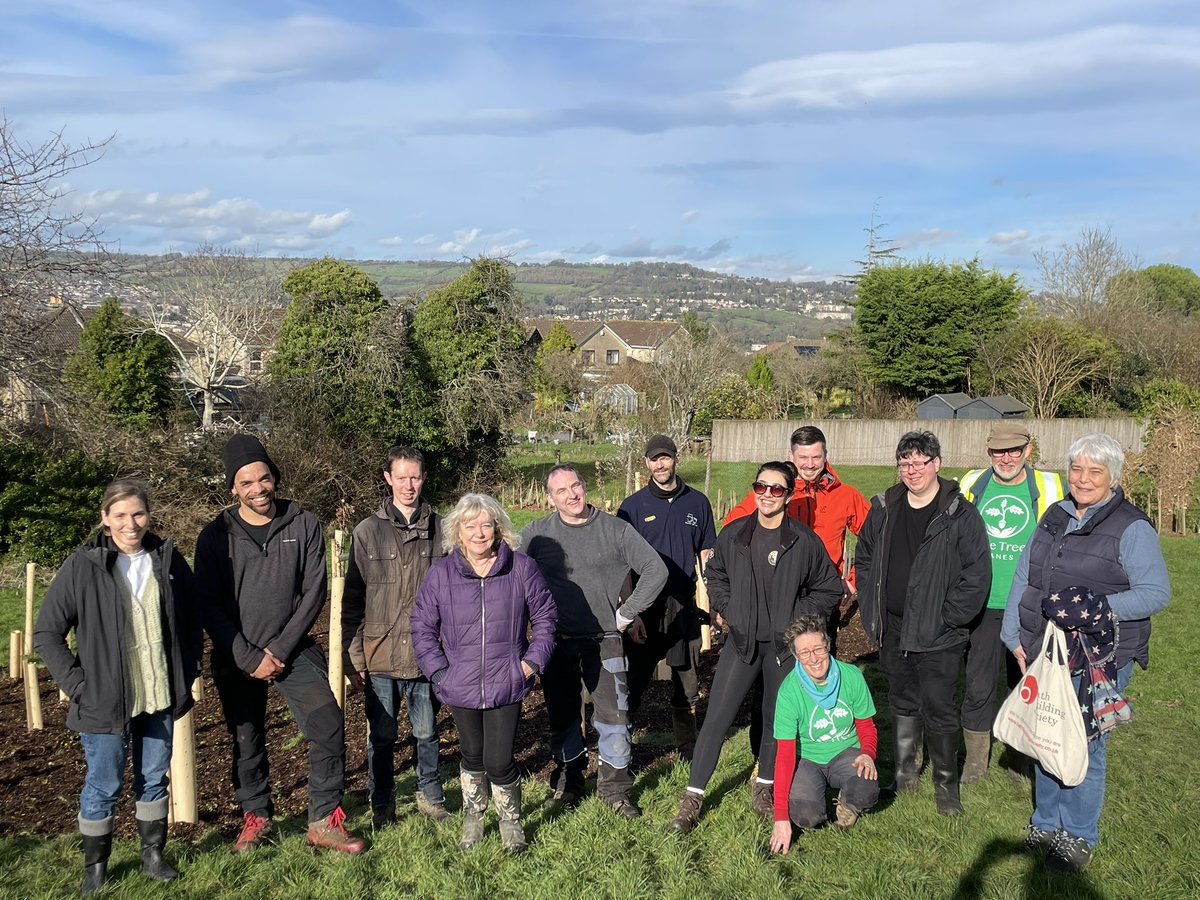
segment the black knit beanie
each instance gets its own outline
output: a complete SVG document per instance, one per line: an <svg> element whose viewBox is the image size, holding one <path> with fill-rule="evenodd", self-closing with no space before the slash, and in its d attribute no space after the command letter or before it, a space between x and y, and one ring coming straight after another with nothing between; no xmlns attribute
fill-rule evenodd
<svg viewBox="0 0 1200 900"><path fill-rule="evenodd" d="M229 439L222 451L222 459L225 469L226 485L227 489L232 489L235 475L242 467L255 462L262 462L267 465L274 479L278 482L280 475L278 468L268 455L261 442L255 436L247 434L237 434Z"/></svg>

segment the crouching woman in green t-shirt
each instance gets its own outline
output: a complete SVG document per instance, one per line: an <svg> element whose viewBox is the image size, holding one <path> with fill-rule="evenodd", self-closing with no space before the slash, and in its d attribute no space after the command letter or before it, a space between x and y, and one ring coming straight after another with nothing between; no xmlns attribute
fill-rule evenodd
<svg viewBox="0 0 1200 900"><path fill-rule="evenodd" d="M843 830L852 827L861 813L873 807L880 796L875 762L877 734L873 718L876 710L864 677L855 666L831 658L827 622L819 616L804 615L792 623L783 636L796 659L795 670L787 676L779 690L774 722L777 750L775 766L774 823L770 841L771 852L786 853L791 845L794 825L803 830L817 828L827 821L826 787L837 788L835 823Z"/></svg>

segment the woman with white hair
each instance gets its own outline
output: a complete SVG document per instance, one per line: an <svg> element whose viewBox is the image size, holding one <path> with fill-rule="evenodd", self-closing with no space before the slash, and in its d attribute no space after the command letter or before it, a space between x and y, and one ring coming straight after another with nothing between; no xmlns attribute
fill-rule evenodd
<svg viewBox="0 0 1200 900"><path fill-rule="evenodd" d="M500 819L500 833L505 850L515 853L527 847L520 821L521 803L520 775L514 760L515 737L523 700L535 674L543 673L553 651L557 614L554 601L534 560L515 550L520 541L500 503L486 494L471 493L464 495L443 522L446 556L432 565L418 591L411 619L414 649L419 667L434 684L439 698L451 708L459 734L461 753L460 776L465 814L460 848L469 849L482 838L489 780Z"/></svg>
<svg viewBox="0 0 1200 900"><path fill-rule="evenodd" d="M1158 537L1147 516L1126 500L1120 484L1125 458L1121 446L1107 434L1087 433L1078 438L1067 451L1068 497L1046 511L1019 561L1004 616L1002 638L1024 670L1040 650L1047 620L1051 618L1069 628L1072 678L1087 707L1087 672L1091 665L1103 666L1122 693L1130 680L1134 661L1147 667L1151 616L1166 607L1171 591ZM1105 793L1107 732L1103 733L1094 715L1084 715L1089 736L1087 776L1080 785L1066 786L1037 765L1035 772L1035 806L1024 843L1026 851L1048 851L1045 867L1050 872L1077 872L1087 866L1099 837L1098 824Z"/></svg>

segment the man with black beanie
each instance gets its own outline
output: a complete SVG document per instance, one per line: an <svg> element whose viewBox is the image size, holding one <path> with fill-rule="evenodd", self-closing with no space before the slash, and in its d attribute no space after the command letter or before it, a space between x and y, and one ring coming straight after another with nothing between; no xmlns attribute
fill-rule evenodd
<svg viewBox="0 0 1200 900"><path fill-rule="evenodd" d="M291 501L275 498L280 472L256 436L240 434L230 438L222 452L227 487L237 502L220 513L200 534L195 555L196 595L212 644L211 669L232 740L234 788L244 814L244 826L234 846L235 853L251 849L269 839L274 826L265 738L265 715L268 684L276 684L309 744L309 845L356 854L366 848L364 842L346 832L341 804L344 791L345 744L343 715L329 687L325 657L309 632L325 601L327 585L324 540L318 519Z"/></svg>

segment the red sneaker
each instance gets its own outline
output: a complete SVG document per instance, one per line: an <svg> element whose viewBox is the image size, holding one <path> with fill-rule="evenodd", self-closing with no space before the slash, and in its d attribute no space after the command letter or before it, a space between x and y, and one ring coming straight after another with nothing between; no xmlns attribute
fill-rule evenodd
<svg viewBox="0 0 1200 900"><path fill-rule="evenodd" d="M269 818L262 817L253 812L244 812L244 825L232 849L234 853L240 853L253 849L270 840L274 827L273 821Z"/></svg>
<svg viewBox="0 0 1200 900"><path fill-rule="evenodd" d="M345 814L339 805L327 818L309 824L307 832L307 841L312 847L334 850L350 854L358 854L364 851L366 847L365 841L350 834L344 826Z"/></svg>

